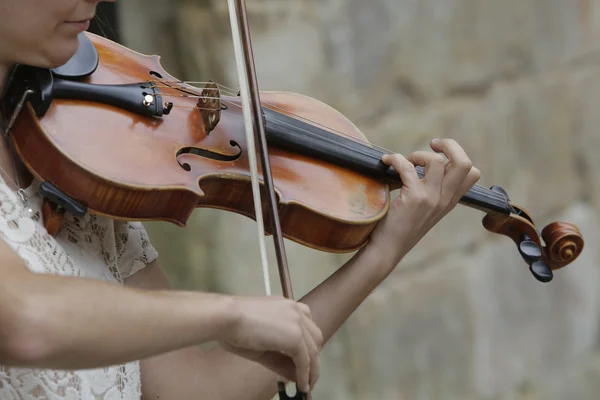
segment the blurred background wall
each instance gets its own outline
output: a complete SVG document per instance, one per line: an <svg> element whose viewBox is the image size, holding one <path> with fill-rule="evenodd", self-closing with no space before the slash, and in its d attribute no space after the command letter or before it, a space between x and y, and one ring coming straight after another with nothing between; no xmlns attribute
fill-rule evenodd
<svg viewBox="0 0 600 400"><path fill-rule="evenodd" d="M294 91L322 100L346 114L374 143L404 154L426 147L432 137L451 137L460 141L482 173L481 185L503 185L513 201L528 210L540 228L558 219L578 224L586 240L586 249L574 264L556 273L552 284L535 282L510 240L486 232L481 225L482 213L460 206L434 228L336 334L323 352L322 376L313 398L333 400L536 399L600 399L600 361L598 343L600 277L598 263L600 188L600 0L247 0L260 87L264 90ZM103 30L139 52L161 55L164 67L180 79L199 81L213 80L237 89L227 5L223 0L129 0L102 7L107 16L116 17L119 24ZM214 210L197 210L185 230L165 223L146 224L175 288L245 294L264 294L254 222L244 217ZM336 270L350 255L325 254L286 242L296 296L301 297ZM270 252L274 292L279 293L275 259Z"/></svg>

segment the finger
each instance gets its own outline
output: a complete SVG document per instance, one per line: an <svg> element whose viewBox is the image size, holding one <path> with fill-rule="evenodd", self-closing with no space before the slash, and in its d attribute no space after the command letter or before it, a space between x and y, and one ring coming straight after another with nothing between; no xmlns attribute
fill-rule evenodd
<svg viewBox="0 0 600 400"><path fill-rule="evenodd" d="M446 206L443 213L441 213L435 222L436 224L449 212L454 208L461 199L475 184L480 178L481 173L477 168L473 167L471 171L467 177L463 182L460 187L455 194L452 199Z"/></svg>
<svg viewBox="0 0 600 400"><path fill-rule="evenodd" d="M318 352L317 352L313 358L311 360L311 365L309 381L309 391L315 386L320 376L320 358Z"/></svg>
<svg viewBox="0 0 600 400"><path fill-rule="evenodd" d="M310 387L313 388L320 375L320 350L323 344L323 336L321 331L314 321L312 320L312 316L309 311L305 316L304 325L307 337L305 338L311 359L310 370ZM306 305L306 309L310 310L310 308Z"/></svg>
<svg viewBox="0 0 600 400"><path fill-rule="evenodd" d="M445 174L446 158L442 155L434 152L416 151L407 157L408 160L415 165L424 167L424 174L423 181L436 185L441 185Z"/></svg>
<svg viewBox="0 0 600 400"><path fill-rule="evenodd" d="M419 178L416 171L415 166L403 156L399 154L384 154L382 157L382 161L387 165L392 166L400 176L403 185L408 187L412 187L419 183Z"/></svg>
<svg viewBox="0 0 600 400"><path fill-rule="evenodd" d="M311 324L307 324L305 332L306 337L305 338L307 345L310 358L309 382L309 386L308 391L313 387L319 377L320 369L319 347L314 338L308 326Z"/></svg>
<svg viewBox="0 0 600 400"><path fill-rule="evenodd" d="M294 327L288 336L288 347L282 351L288 354L293 360L295 367L295 377L294 382L303 390L305 390L309 384L310 364L310 360L309 351L307 346L306 339L304 319L301 316L300 326Z"/></svg>
<svg viewBox="0 0 600 400"><path fill-rule="evenodd" d="M431 143L431 147L434 151L444 153L449 161L446 166L446 172L444 180L444 188L447 195L453 196L466 178L472 167L472 162L462 147L453 139L434 139Z"/></svg>
<svg viewBox="0 0 600 400"><path fill-rule="evenodd" d="M481 172L477 168L473 167L461 185L454 197L452 201L454 203L458 203L463 196L478 182L481 176Z"/></svg>
<svg viewBox="0 0 600 400"><path fill-rule="evenodd" d="M292 359L286 355L282 354L278 352L269 351L260 356L256 361L267 368L274 372L274 373L288 381L296 382L295 372L296 368Z"/></svg>
<svg viewBox="0 0 600 400"><path fill-rule="evenodd" d="M296 377L295 381L302 391L306 393L310 392L310 361L309 352L307 347L304 341L302 341L296 352L293 356L293 360L296 366Z"/></svg>

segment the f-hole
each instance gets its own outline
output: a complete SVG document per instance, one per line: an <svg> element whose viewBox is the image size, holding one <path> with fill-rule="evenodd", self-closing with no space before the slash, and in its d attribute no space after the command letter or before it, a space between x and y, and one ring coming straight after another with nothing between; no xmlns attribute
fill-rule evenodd
<svg viewBox="0 0 600 400"><path fill-rule="evenodd" d="M219 153L204 149L195 147L185 147L180 149L177 153L177 158L182 154L193 154L202 157L218 161L232 162L240 158L242 150L239 144L235 141L231 140L229 144L233 147L237 148L238 151L234 154L231 155ZM191 166L187 163L182 163L178 160L179 165L186 171L191 171Z"/></svg>

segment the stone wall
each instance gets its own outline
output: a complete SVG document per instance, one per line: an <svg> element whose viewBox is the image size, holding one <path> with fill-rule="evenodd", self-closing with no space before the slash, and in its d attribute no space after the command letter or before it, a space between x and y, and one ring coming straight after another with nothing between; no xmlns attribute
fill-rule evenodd
<svg viewBox="0 0 600 400"><path fill-rule="evenodd" d="M540 228L558 219L578 224L586 240L585 252L574 264L556 273L552 284L542 285L533 279L509 239L487 233L481 226L482 213L461 206L440 222L344 325L323 353L322 377L313 397L332 400L535 399L556 400L598 398L600 362L597 350L599 317L598 216L600 209L600 22L600 0L285 0L247 0L261 89L294 91L322 100L344 113L375 143L405 154L425 147L432 137L454 137L465 147L482 173L481 185L503 185L513 201L528 210ZM183 79L199 81L212 80L237 88L226 1L180 1L176 8L167 0L121 2L126 44L142 52L162 54L165 67ZM197 210L186 230L163 224L147 224L175 286L245 294L264 294L255 224L244 217L211 210ZM302 296L326 278L350 256L319 253L287 241L296 296ZM272 251L270 255L274 287L278 285Z"/></svg>

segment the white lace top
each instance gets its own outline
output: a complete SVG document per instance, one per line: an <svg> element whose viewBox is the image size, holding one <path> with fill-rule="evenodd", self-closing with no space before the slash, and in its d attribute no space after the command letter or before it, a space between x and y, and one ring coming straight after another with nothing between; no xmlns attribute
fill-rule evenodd
<svg viewBox="0 0 600 400"><path fill-rule="evenodd" d="M157 257L157 253L150 243L142 223L117 221L88 214L80 219L67 215L64 226L55 239L47 233L41 221L42 198L38 195L39 182L35 181L27 188L28 206L34 210L34 216L28 215L17 193L0 177L0 238L9 244L24 260L31 271L35 272L96 279L121 283ZM139 400L141 396L141 381L138 361L123 365L91 370L67 371L0 367L0 400Z"/></svg>

